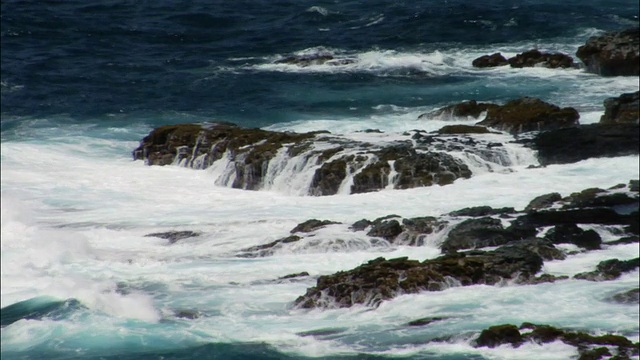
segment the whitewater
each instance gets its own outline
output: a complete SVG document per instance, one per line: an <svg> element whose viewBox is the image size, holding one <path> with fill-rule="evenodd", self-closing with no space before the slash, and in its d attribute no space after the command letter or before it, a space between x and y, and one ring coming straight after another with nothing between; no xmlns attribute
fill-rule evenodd
<svg viewBox="0 0 640 360"><path fill-rule="evenodd" d="M422 116L449 104L472 99L502 104L522 96L533 96L562 107L573 106L580 114L580 124L596 124L604 112L604 99L639 90L638 77L599 77L580 68L473 68L470 63L479 56L499 51L508 57L533 48L573 55L589 36L637 25L637 3L593 1L556 4L540 0L506 5L457 1L428 4L400 4L345 2L278 2L268 5L261 2L195 2L191 5L88 1L43 6L10 0L2 4L2 129L0 145L1 221L0 261L1 353L3 359L576 359L579 350L560 341L543 344L528 342L520 346L474 347L474 341L482 330L495 325L529 322L601 334L618 334L640 342L639 306L609 302L611 296L638 286L640 273L637 269L611 281L593 282L570 278L608 259L630 260L640 256L638 243L606 245L618 239L616 228L604 225L579 225L597 231L606 246L588 252L567 244L557 246L569 254L565 260L544 261L542 272L570 279L535 285L515 284L454 286L442 291L400 295L375 307L358 305L349 308L301 309L292 304L323 275L349 270L378 257L422 260L438 258L447 230L427 234L420 247L391 242L349 229L355 221L393 215L405 218L441 215L471 206L511 207L522 211L534 197L556 191L564 196L590 188L606 189L640 178L639 156L593 158L569 164L540 166L536 151L516 141L522 138L501 132L473 136L483 141L504 143L500 158L484 159L468 151L446 152L472 169L473 176L449 184L398 190L391 179L385 190L351 195L351 173L334 196L312 196L308 188L318 163L280 153L270 162L266 180L257 191L230 188L232 163L221 160L201 170L178 163L158 167L132 160L132 152L154 128L170 124L231 122L247 128L294 132L329 131L332 139L381 146L409 138L417 130L431 132L452 124L474 125L480 119ZM311 218L337 222L306 235L306 241L287 243L265 257L242 257L243 250L287 237L295 226ZM332 61L304 66L278 62L290 56L331 56ZM147 234L189 230L199 235L174 242ZM435 317L444 319L425 326L408 326L414 320ZM318 150L330 145L319 140L312 145Z"/></svg>

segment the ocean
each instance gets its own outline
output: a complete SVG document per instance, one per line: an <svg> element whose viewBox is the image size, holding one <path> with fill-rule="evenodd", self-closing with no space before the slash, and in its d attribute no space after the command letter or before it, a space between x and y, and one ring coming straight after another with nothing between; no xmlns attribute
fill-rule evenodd
<svg viewBox="0 0 640 360"><path fill-rule="evenodd" d="M607 188L640 177L638 155L588 159L573 164L539 166L535 151L516 142L507 144L508 162L490 165L469 163L474 176L445 185L351 194L347 188L331 196L309 196L308 185L314 169L291 166L258 191L230 188L214 169L197 170L175 165L153 167L132 159L132 152L153 128L170 124L230 122L243 127L296 132L322 131L373 144L391 141L409 130L433 131L450 124L474 124L478 119L428 119L419 115L465 100L501 103L528 95L564 107L575 107L583 124L597 123L604 111L604 99L639 90L638 77L601 77L578 68L473 68L472 59L497 52L509 57L530 49L574 55L590 36L638 26L639 2L603 0L575 1L520 0L505 2L448 0L416 1L245 1L101 1L1 1L1 358L5 359L577 359L577 349L562 342L474 348L472 339L489 326L530 322L600 334L615 333L640 341L638 304L613 304L604 299L639 285L638 269L609 282L591 282L572 279L536 285L470 286L399 296L375 306L307 310L292 305L320 276L348 270L377 257L424 260L439 257L442 234L433 234L420 246L390 244L347 229L352 222L395 214L405 217L437 216L470 206L514 207L521 210L537 195L556 191L564 196L592 187ZM564 260L544 261L544 272L560 276L592 270L599 261L614 258L626 260L640 256L637 242L572 254ZM342 223L315 231L311 244L286 246L267 257L238 257L239 250L285 238L297 224L312 218ZM196 231L200 236L173 242L146 234L170 231ZM281 61L291 56L331 58L334 63L293 64ZM447 318L423 327L406 326L407 322L426 317ZM606 226L593 226L605 241L616 236ZM487 135L504 142L514 137L506 133ZM309 276L282 278L305 271Z"/></svg>

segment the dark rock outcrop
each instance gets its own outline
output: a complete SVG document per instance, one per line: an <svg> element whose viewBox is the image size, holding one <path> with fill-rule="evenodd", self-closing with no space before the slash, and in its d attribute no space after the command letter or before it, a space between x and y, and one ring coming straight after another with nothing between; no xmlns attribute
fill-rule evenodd
<svg viewBox="0 0 640 360"><path fill-rule="evenodd" d="M548 231L544 237L554 244L569 243L574 244L587 250L595 250L599 249L602 242L600 235L593 230L583 230L575 224L561 224Z"/></svg>
<svg viewBox="0 0 640 360"><path fill-rule="evenodd" d="M640 92L636 91L635 93L626 93L616 97L609 98L604 101L605 113L600 119L600 123L633 123L638 124L640 120Z"/></svg>
<svg viewBox="0 0 640 360"><path fill-rule="evenodd" d="M299 224L289 232L293 234L299 232L308 233L329 225L336 224L340 223L328 220L323 220L311 219Z"/></svg>
<svg viewBox="0 0 640 360"><path fill-rule="evenodd" d="M475 100L471 100L455 104L449 105L434 111L420 115L418 119L427 118L461 118L472 117L477 118L489 109L498 107L498 105L490 103L479 103Z"/></svg>
<svg viewBox="0 0 640 360"><path fill-rule="evenodd" d="M490 133L489 129L483 126L463 125L447 125L438 130L437 129L437 133L442 135L449 134L481 134Z"/></svg>
<svg viewBox="0 0 640 360"><path fill-rule="evenodd" d="M585 45L581 46L576 53L577 57L581 59L586 66L586 71L605 76L636 76L640 75L640 28L634 28L618 32L612 32L599 36L594 36L588 39Z"/></svg>
<svg viewBox="0 0 640 360"><path fill-rule="evenodd" d="M596 336L583 332L565 330L548 325L538 325L530 323L524 323L518 328L516 325L506 324L494 326L484 329L475 341L475 347L488 347L493 348L502 345L508 344L514 347L518 347L528 341L530 341L541 344L557 341L561 341L566 344L576 347L580 355L580 360L595 359L601 359L603 355L611 356L612 354L606 346L614 347L618 359L627 359L631 356L638 354L638 350L637 345L624 336L608 334Z"/></svg>
<svg viewBox="0 0 640 360"><path fill-rule="evenodd" d="M550 193L548 194L541 195L530 201L530 203L525 207L525 211L536 210L546 208L550 206L557 201L561 200L562 196L558 193Z"/></svg>
<svg viewBox="0 0 640 360"><path fill-rule="evenodd" d="M187 166L201 169L209 167L216 161L226 155L235 164L234 178L232 187L244 189L255 190L261 186L269 162L280 149L291 144L300 144L315 137L316 133L302 133L276 132L259 129L249 129L226 123L200 125L196 124L187 124L163 126L155 129L141 141L140 146L133 151L134 160L143 160L150 165L165 165L176 163L185 162Z"/></svg>
<svg viewBox="0 0 640 360"><path fill-rule="evenodd" d="M368 236L381 237L387 240L392 240L396 238L403 230L400 224L396 219L389 220L383 221L373 225L371 229L367 234Z"/></svg>
<svg viewBox="0 0 640 360"><path fill-rule="evenodd" d="M534 49L515 55L517 56L507 59L511 67L518 68L540 66L551 68L569 68L573 66L573 58L565 54L559 53L543 53L538 50Z"/></svg>
<svg viewBox="0 0 640 360"><path fill-rule="evenodd" d="M486 118L477 124L516 134L529 131L551 130L574 126L578 124L579 114L575 109L569 107L563 108L547 103L535 98L526 97L510 101L502 106L488 109Z"/></svg>
<svg viewBox="0 0 640 360"><path fill-rule="evenodd" d="M450 212L449 215L454 216L462 216L477 217L493 215L511 214L515 213L515 209L511 207L497 208L493 208L489 206L477 206L475 207L470 207Z"/></svg>
<svg viewBox="0 0 640 360"><path fill-rule="evenodd" d="M496 53L489 55L484 55L480 57L473 60L472 62L472 66L480 68L493 67L504 66L509 64L508 60L500 53Z"/></svg>
<svg viewBox="0 0 640 360"><path fill-rule="evenodd" d="M536 136L533 142L533 146L538 152L538 159L542 165L571 163L597 157L614 157L638 154L640 143L640 127L635 124L622 124L591 124L542 132Z"/></svg>
<svg viewBox="0 0 640 360"><path fill-rule="evenodd" d="M389 186L399 189L436 185L447 185L459 178L469 178L472 172L462 161L443 151L440 145L430 148L428 144L408 140L378 145L327 135L319 136L323 132L301 133L279 132L241 128L232 124L191 124L164 126L155 129L141 141L140 146L132 152L135 160L143 160L149 165L164 165L173 164L198 169L205 169L220 161L220 174L215 181L220 184L240 189L257 190L266 186L284 170L282 163L293 157L300 157L294 161L316 170L309 184L308 194L317 196L337 194L341 186L346 186L347 175L354 176L352 185L346 191L353 193L377 191ZM454 143L459 139L439 140L439 144ZM492 152L491 148L477 151ZM314 145L323 143L317 150ZM278 163L271 161L278 156Z"/></svg>
<svg viewBox="0 0 640 360"><path fill-rule="evenodd" d="M603 261L599 263L594 271L581 273L575 275L573 278L592 281L605 281L617 279L619 277L624 273L632 271L640 267L640 258L636 258L630 260L622 261L618 259L612 259Z"/></svg>
<svg viewBox="0 0 640 360"><path fill-rule="evenodd" d="M169 244L173 244L180 240L192 237L200 236L200 233L192 231L167 231L169 232L151 233L144 236L147 237L155 237L169 240Z"/></svg>
<svg viewBox="0 0 640 360"><path fill-rule="evenodd" d="M534 227L524 228L520 228L514 227L504 228L502 224L501 220L489 217L467 219L453 228L449 233L441 248L443 252L457 251L463 249L470 249L503 245L513 241L521 240L535 235L536 231Z"/></svg>
<svg viewBox="0 0 640 360"><path fill-rule="evenodd" d="M295 301L295 305L302 308L314 308L349 307L356 304L377 305L381 302L401 294L425 291L439 291L454 285L495 284L505 279L527 280L542 268L542 259L534 253L522 248L507 246L491 251L476 251L469 253L455 253L422 262L400 258L388 260L381 258L374 259L354 269L319 277L316 286L308 289L305 295L301 296Z"/></svg>

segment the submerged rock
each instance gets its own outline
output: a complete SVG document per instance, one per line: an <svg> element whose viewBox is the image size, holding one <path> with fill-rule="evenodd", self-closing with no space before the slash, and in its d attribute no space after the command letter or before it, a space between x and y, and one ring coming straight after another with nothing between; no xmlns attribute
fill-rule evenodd
<svg viewBox="0 0 640 360"><path fill-rule="evenodd" d="M609 98L604 101L605 112L601 118L599 123L633 123L638 124L640 121L640 92L636 91L635 93L626 93L616 97Z"/></svg>
<svg viewBox="0 0 640 360"><path fill-rule="evenodd" d="M147 237L156 237L169 240L169 244L173 244L180 240L192 237L200 236L200 233L192 231L167 231L169 232L151 233L144 236Z"/></svg>
<svg viewBox="0 0 640 360"><path fill-rule="evenodd" d="M586 71L604 76L636 76L640 75L640 28L636 28L638 27L618 32L611 32L598 36L594 36L588 39L584 46L579 47L576 54L583 62L586 66Z"/></svg>
<svg viewBox="0 0 640 360"><path fill-rule="evenodd" d="M505 105L488 109L486 119L476 124L490 127L515 134L531 131L536 131L557 129L574 126L578 124L579 114L574 108L563 108L547 103L535 98L526 97L515 100L509 101Z"/></svg>
<svg viewBox="0 0 640 360"><path fill-rule="evenodd" d="M549 230L545 236L551 243L556 244L569 243L574 244L587 250L595 250L599 249L602 242L600 235L593 230L583 230L575 224L560 224Z"/></svg>
<svg viewBox="0 0 640 360"><path fill-rule="evenodd" d="M638 304L640 301L640 288L637 288L626 291L615 294L606 300L613 302L624 304Z"/></svg>

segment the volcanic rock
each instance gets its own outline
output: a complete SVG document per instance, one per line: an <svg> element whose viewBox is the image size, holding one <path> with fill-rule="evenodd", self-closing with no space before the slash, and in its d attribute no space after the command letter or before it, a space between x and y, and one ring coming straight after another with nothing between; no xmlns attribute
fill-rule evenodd
<svg viewBox="0 0 640 360"><path fill-rule="evenodd" d="M584 62L587 71L604 76L636 76L640 75L640 28L634 28L618 32L612 32L599 36L594 36L588 39L585 45L579 47L576 55Z"/></svg>
<svg viewBox="0 0 640 360"><path fill-rule="evenodd" d="M595 359L600 359L605 355L612 355L607 347L594 347L600 345L616 347L617 353L616 359L626 359L638 353L637 345L624 336L609 334L595 336L582 332L564 330L548 325L538 325L530 323L523 323L519 328L514 325L508 324L493 326L483 330L475 342L475 347L496 347L501 345L508 344L514 347L518 347L528 341L539 343L548 343L556 341L561 341L566 344L576 347L580 355L580 360ZM529 332L524 333L520 330L526 330Z"/></svg>
<svg viewBox="0 0 640 360"><path fill-rule="evenodd" d="M505 279L523 279L530 278L542 268L542 259L533 252L517 247L503 247L492 251L476 251L468 254L460 253L448 254L438 258L422 262L400 258L388 260L377 258L351 270L319 277L316 286L308 289L305 295L299 297L295 302L296 307L313 308L349 307L356 304L377 305L381 302L401 294L443 290L455 284L464 286L478 284L495 284Z"/></svg>
<svg viewBox="0 0 640 360"><path fill-rule="evenodd" d="M437 129L437 133L442 135L449 134L481 134L490 133L489 129L483 126L461 125L447 125L438 130Z"/></svg>
<svg viewBox="0 0 640 360"><path fill-rule="evenodd" d="M574 126L578 124L579 114L575 109L569 107L563 108L547 103L535 98L526 97L510 101L502 106L488 109L486 118L477 124L490 127L515 134L530 131L551 130Z"/></svg>
<svg viewBox="0 0 640 360"><path fill-rule="evenodd" d="M598 233L593 230L584 230L574 224L562 224L554 227L546 233L545 238L552 242L554 244L569 243L574 244L587 250L595 250L599 249L602 242L601 238Z"/></svg>
<svg viewBox="0 0 640 360"><path fill-rule="evenodd" d="M478 118L481 114L485 112L490 108L495 108L499 106L491 103L479 103L475 100L471 100L455 104L449 105L434 111L420 115L418 119L427 118L456 118L460 117L462 118L471 117Z"/></svg>
<svg viewBox="0 0 640 360"><path fill-rule="evenodd" d="M565 54L557 53L544 53L534 49L522 53L508 59L509 66L516 68L531 67L538 66L538 65L550 68L568 68L573 66L573 58Z"/></svg>
<svg viewBox="0 0 640 360"><path fill-rule="evenodd" d="M473 60L472 62L472 66L482 68L491 67L504 66L509 64L506 58L499 53L495 53L490 55L484 55L480 57Z"/></svg>
<svg viewBox="0 0 640 360"><path fill-rule="evenodd" d="M299 224L290 231L291 234L298 232L308 233L323 227L334 224L338 224L340 223L328 220L323 220L311 219Z"/></svg>
<svg viewBox="0 0 640 360"><path fill-rule="evenodd" d="M533 146L538 152L538 160L543 165L572 163L595 157L614 157L638 154L640 145L640 128L637 124L622 123L618 124L591 124L542 132L536 136L533 142Z"/></svg>
<svg viewBox="0 0 640 360"><path fill-rule="evenodd" d="M623 273L632 271L640 267L640 258L636 258L630 260L622 261L618 259L612 259L603 261L599 263L594 271L581 273L575 275L574 278L592 281L605 281L617 279Z"/></svg>
<svg viewBox="0 0 640 360"><path fill-rule="evenodd" d="M549 207L554 203L562 199L560 193L552 193L541 195L531 200L529 204L525 207L525 211L537 210Z"/></svg>
<svg viewBox="0 0 640 360"><path fill-rule="evenodd" d="M616 97L609 98L604 101L605 113L600 119L600 123L631 123L638 124L640 121L640 92L636 91L635 93L626 93Z"/></svg>
<svg viewBox="0 0 640 360"><path fill-rule="evenodd" d="M500 220L489 217L476 218L465 220L453 228L448 234L446 239L441 246L442 252L447 252L456 251L462 249L470 249L502 245L510 242L524 239L531 236L535 236L536 232L535 228L522 228L510 227L505 229Z"/></svg>

